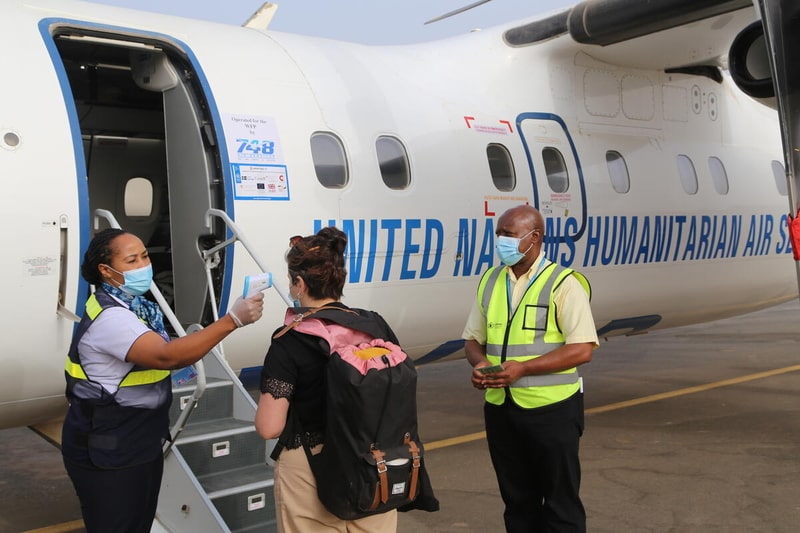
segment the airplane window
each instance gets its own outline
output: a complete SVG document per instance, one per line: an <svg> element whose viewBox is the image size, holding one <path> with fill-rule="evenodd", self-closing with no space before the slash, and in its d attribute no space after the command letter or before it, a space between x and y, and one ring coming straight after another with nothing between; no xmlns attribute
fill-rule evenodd
<svg viewBox="0 0 800 533"><path fill-rule="evenodd" d="M612 186L617 193L624 194L630 191L630 177L626 162L622 155L618 152L614 151L606 151L606 158L607 166Z"/></svg>
<svg viewBox="0 0 800 533"><path fill-rule="evenodd" d="M558 149L551 147L547 147L542 150L542 156L549 186L553 192L560 193L568 192L569 187L569 177L565 161L561 153Z"/></svg>
<svg viewBox="0 0 800 533"><path fill-rule="evenodd" d="M729 191L729 184L726 170L723 163L718 157L711 156L708 160L709 169L711 173L714 187L717 192L721 195L726 195Z"/></svg>
<svg viewBox="0 0 800 533"><path fill-rule="evenodd" d="M383 181L390 189L399 190L408 188L410 181L410 168L407 153L402 143L397 138L386 136L380 136L376 141L376 150L380 169Z"/></svg>
<svg viewBox="0 0 800 533"><path fill-rule="evenodd" d="M124 197L124 208L125 216L130 217L148 217L151 215L153 206L153 186L150 180L140 177L129 179L125 186Z"/></svg>
<svg viewBox="0 0 800 533"><path fill-rule="evenodd" d="M499 191L511 191L515 189L516 183L516 177L512 159L508 150L505 146L498 144L488 144L486 150L491 176L494 184Z"/></svg>
<svg viewBox="0 0 800 533"><path fill-rule="evenodd" d="M318 181L326 188L335 189L340 189L346 186L349 180L349 170L343 144L339 138L331 133L325 132L315 132L310 139L312 156Z"/></svg>
<svg viewBox="0 0 800 533"><path fill-rule="evenodd" d="M698 192L698 184L696 170L690 158L685 155L681 154L677 156L677 163L683 189L688 194L693 195Z"/></svg>
<svg viewBox="0 0 800 533"><path fill-rule="evenodd" d="M779 193L783 196L788 196L788 191L787 186L786 175L785 170L783 165L780 161L774 160L771 162L771 166L775 183Z"/></svg>

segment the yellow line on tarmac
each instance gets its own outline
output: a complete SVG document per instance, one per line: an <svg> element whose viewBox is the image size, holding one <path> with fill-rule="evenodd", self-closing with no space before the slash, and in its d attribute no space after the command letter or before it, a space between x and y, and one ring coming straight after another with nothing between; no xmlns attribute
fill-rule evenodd
<svg viewBox="0 0 800 533"><path fill-rule="evenodd" d="M84 524L83 520L74 520L76 521L67 522L33 530L25 531L21 533L69 533L84 529Z"/></svg>
<svg viewBox="0 0 800 533"><path fill-rule="evenodd" d="M486 437L486 432L484 431L462 436L432 442L424 444L424 449L426 452L434 449L447 447L483 439Z"/></svg>
<svg viewBox="0 0 800 533"><path fill-rule="evenodd" d="M617 403L586 409L585 414L597 414L640 405L681 396L739 384L760 379L793 372L800 371L800 364L781 368L710 383L647 396ZM442 448L484 439L486 435L485 431L447 439L426 443L424 447L426 451Z"/></svg>
<svg viewBox="0 0 800 533"><path fill-rule="evenodd" d="M640 398L597 407L585 410L587 414L594 414L606 412L671 398L738 384L797 371L800 371L800 364L791 366L719 381L710 383L647 396Z"/></svg>

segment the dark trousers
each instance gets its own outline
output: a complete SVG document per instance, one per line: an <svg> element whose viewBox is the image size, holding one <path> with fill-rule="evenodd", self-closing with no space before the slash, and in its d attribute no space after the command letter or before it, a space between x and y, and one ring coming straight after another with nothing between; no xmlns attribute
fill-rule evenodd
<svg viewBox="0 0 800 533"><path fill-rule="evenodd" d="M485 403L484 410L487 439L502 498L505 504L504 519L507 533L583 533L586 529L585 511L579 496L580 477L579 442L584 427L583 394L578 393L567 400L537 409L524 409L517 406L509 399L501 406Z"/></svg>
<svg viewBox="0 0 800 533"><path fill-rule="evenodd" d="M149 533L156 511L163 469L163 457L159 455L155 461L136 466L118 469L100 469L84 467L65 459L64 464L78 496L87 533Z"/></svg>

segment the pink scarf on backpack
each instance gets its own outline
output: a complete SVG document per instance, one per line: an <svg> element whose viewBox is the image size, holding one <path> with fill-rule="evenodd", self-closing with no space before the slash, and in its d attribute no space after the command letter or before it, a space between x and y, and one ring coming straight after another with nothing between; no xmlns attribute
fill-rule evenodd
<svg viewBox="0 0 800 533"><path fill-rule="evenodd" d="M388 365L382 360L385 355L389 362L388 366L395 366L405 360L407 356L396 344L380 339L376 339L366 333L337 324L310 317L297 321L298 316L293 309L287 309L284 324L288 326L294 323L293 330L323 338L328 342L331 354L337 352L340 358L355 368L364 376L371 369L384 369Z"/></svg>

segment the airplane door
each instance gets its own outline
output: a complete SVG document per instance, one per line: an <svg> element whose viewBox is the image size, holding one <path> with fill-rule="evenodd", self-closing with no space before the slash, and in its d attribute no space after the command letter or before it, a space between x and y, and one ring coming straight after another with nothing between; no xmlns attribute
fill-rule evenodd
<svg viewBox="0 0 800 533"><path fill-rule="evenodd" d="M563 120L556 115L539 113L525 113L517 117L517 126L523 141L533 182L534 200L535 206L545 218L547 242L555 244L569 240L573 242L580 238L586 226L586 201L585 186L582 171L574 145Z"/></svg>
<svg viewBox="0 0 800 533"><path fill-rule="evenodd" d="M205 304L208 298L208 281L204 262L201 256L199 239L214 234L206 215L208 209L215 206L212 184L214 173L212 155L205 147L214 145L204 141L203 136L208 130L201 122L202 113L198 108L195 94L184 78L179 78L177 86L163 92L167 159L172 260L175 314L184 324L201 323Z"/></svg>
<svg viewBox="0 0 800 533"><path fill-rule="evenodd" d="M139 236L148 249L155 273L155 281L182 324L205 323L210 316L208 279L201 251L225 239L225 227L205 219L209 207L224 208L226 199L217 143L207 95L194 66L185 55L166 44L140 42L131 36L114 34L88 35L89 30L65 27L54 38L68 81L82 137L88 177L87 220L97 207L110 211L122 228ZM225 278L226 256L220 252L220 265L211 276L215 294L219 295Z"/></svg>

